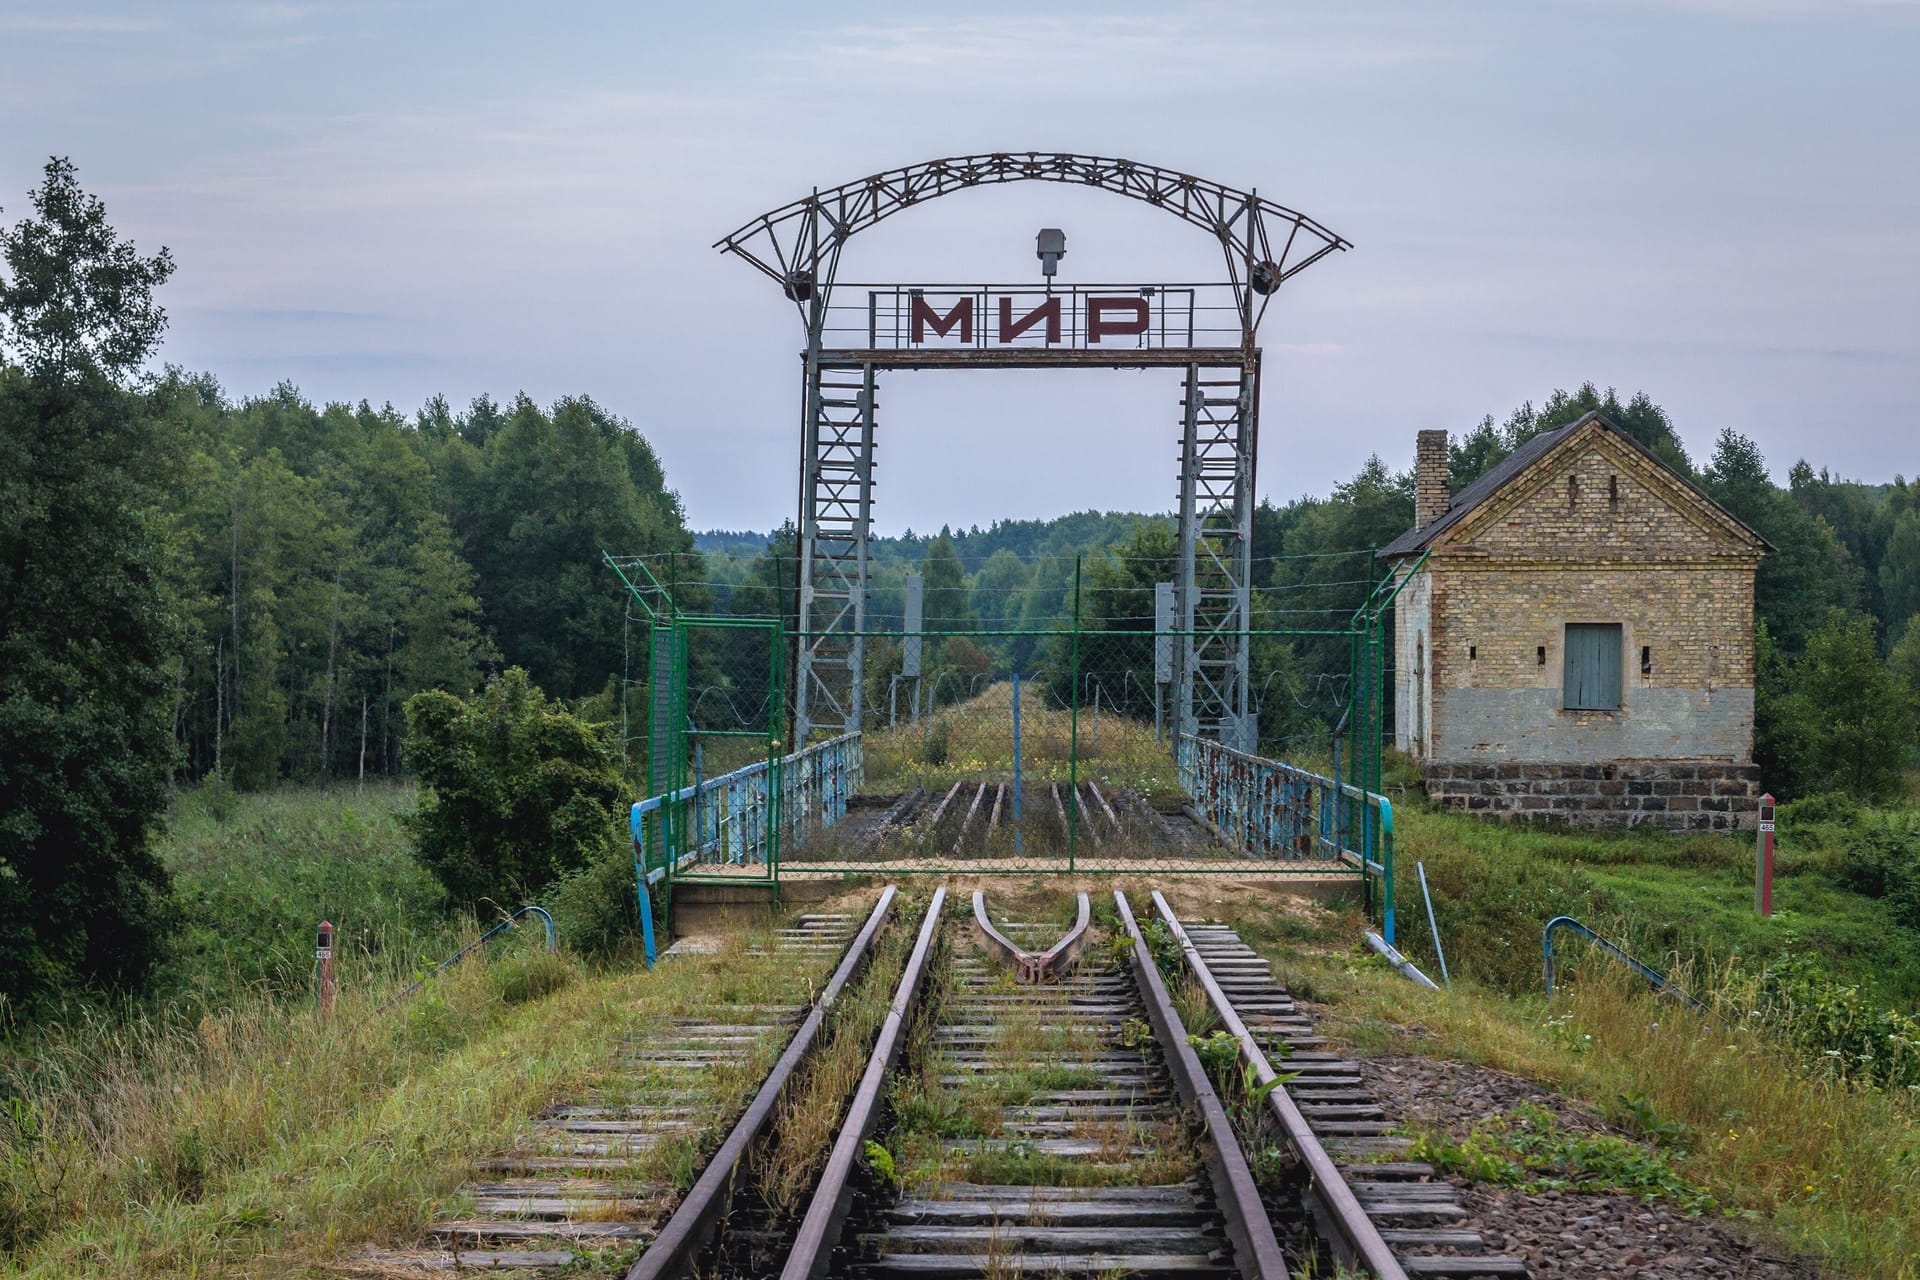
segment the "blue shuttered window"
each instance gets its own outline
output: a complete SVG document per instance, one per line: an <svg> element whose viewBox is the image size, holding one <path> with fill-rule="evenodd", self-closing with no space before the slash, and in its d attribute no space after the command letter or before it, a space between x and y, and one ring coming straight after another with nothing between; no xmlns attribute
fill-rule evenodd
<svg viewBox="0 0 1920 1280"><path fill-rule="evenodd" d="M1590 710L1619 710L1621 702L1622 627L1618 624L1582 624L1567 624L1565 631L1563 689L1565 709Z"/></svg>

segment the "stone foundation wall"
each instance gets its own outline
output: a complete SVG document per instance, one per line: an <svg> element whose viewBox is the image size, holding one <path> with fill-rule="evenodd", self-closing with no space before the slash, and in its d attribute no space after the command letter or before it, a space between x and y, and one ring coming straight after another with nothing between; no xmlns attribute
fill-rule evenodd
<svg viewBox="0 0 1920 1280"><path fill-rule="evenodd" d="M1757 800L1762 793L1757 766L1714 762L1622 761L1599 765L1563 764L1432 764L1425 771L1428 794L1444 808L1482 815L1592 827L1656 826L1672 830L1751 830L1757 823Z"/></svg>

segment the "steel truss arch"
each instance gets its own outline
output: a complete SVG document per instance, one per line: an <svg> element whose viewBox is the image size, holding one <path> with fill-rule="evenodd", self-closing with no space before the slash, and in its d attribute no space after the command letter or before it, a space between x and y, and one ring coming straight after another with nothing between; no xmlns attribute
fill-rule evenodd
<svg viewBox="0 0 1920 1280"><path fill-rule="evenodd" d="M861 731L875 460L876 374L890 367L1174 367L1184 371L1180 496L1180 570L1172 591L1176 629L1185 638L1173 667L1180 729L1251 751L1258 726L1250 695L1251 547L1261 356L1255 333L1273 295L1294 275L1351 243L1307 215L1243 190L1162 167L1111 157L1032 151L983 153L921 162L821 190L761 215L714 243L781 285L805 326L792 724L796 751L818 731L838 735ZM1053 182L1105 191L1161 209L1213 236L1224 254L1237 323L1220 325L1215 339L1196 344L1190 315L1185 345L1144 343L1140 348L1056 347L1051 327L1045 348L968 348L963 326L960 348L890 349L875 338L873 296L865 309L866 346L828 347L829 309L842 250L851 236L910 207L967 189L1029 181ZM913 297L919 306L924 290L900 285ZM1172 286L1140 287L1141 298Z"/></svg>
<svg viewBox="0 0 1920 1280"><path fill-rule="evenodd" d="M781 285L811 327L821 296L831 290L841 249L851 236L907 208L962 190L1025 181L1047 181L1099 189L1160 208L1216 236L1240 301L1249 342L1267 298L1284 282L1328 254L1351 247L1348 241L1308 216L1244 190L1169 169L1125 159L1060 152L989 152L933 160L884 171L811 194L756 217L713 245L739 257Z"/></svg>

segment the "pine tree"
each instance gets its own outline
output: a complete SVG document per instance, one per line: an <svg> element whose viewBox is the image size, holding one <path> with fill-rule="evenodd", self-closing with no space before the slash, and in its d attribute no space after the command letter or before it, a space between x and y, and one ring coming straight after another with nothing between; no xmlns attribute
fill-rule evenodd
<svg viewBox="0 0 1920 1280"><path fill-rule="evenodd" d="M174 607L169 523L158 509L159 489L175 463L169 442L129 383L157 343L166 318L153 294L173 270L167 252L144 258L108 224L103 204L78 186L71 163L54 158L31 196L33 213L0 232L0 659L0 989L18 1002L73 982L97 986L136 984L157 958L166 877L148 847L148 830L165 803L181 631Z"/></svg>

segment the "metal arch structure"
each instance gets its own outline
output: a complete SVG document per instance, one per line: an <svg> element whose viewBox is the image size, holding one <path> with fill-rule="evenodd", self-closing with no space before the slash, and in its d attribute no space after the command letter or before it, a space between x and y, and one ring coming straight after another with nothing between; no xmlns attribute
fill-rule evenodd
<svg viewBox="0 0 1920 1280"><path fill-rule="evenodd" d="M1294 275L1350 243L1308 216L1244 190L1161 167L1118 158L1038 151L982 153L907 165L813 193L761 215L715 243L779 284L805 326L798 557L799 622L792 683L794 748L819 731L837 735L861 729L869 555L873 504L877 371L882 368L1090 367L1179 369L1184 389L1178 502L1180 560L1174 605L1183 640L1174 666L1179 729L1250 750L1257 731L1248 705L1252 534L1260 363L1256 332L1272 296ZM1098 189L1159 208L1215 237L1223 253L1234 324L1196 337L1192 288L1187 288L1186 338L1102 350L1094 316L1060 348L1049 326L1044 346L968 346L971 322L961 326L960 348L924 349L900 340L900 309L907 294L918 314L923 287L892 287L895 343L889 348L874 317L889 290L869 294L863 342L838 343L847 326L830 324L842 249L853 235L905 209L964 190L1030 180ZM1002 339L1007 338L1011 298L999 291ZM928 316L943 337L952 317ZM1138 297L1156 296L1167 286L1139 286ZM999 285L977 290L982 309ZM1058 307L1049 279L1045 305ZM926 286L958 297L952 286Z"/></svg>
<svg viewBox="0 0 1920 1280"><path fill-rule="evenodd" d="M903 210L965 189L1027 181L1045 181L1100 189L1159 208L1215 235L1221 244L1249 340L1271 295L1289 278L1333 251L1351 248L1349 242L1304 214L1242 190L1166 168L1125 159L1066 153L987 153L939 159L893 169L813 193L759 216L715 243L714 248L737 255L782 286L812 331L835 281L841 248L851 236Z"/></svg>

